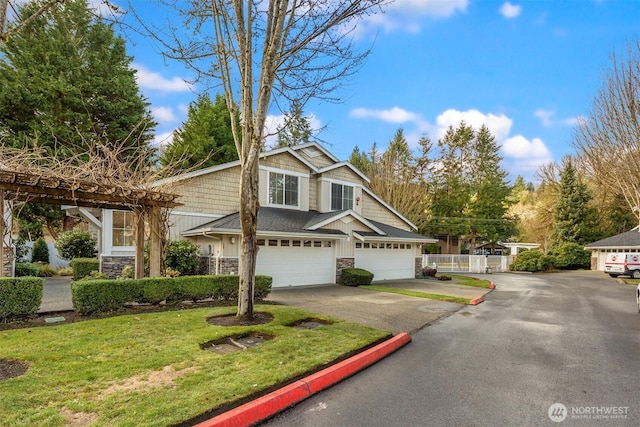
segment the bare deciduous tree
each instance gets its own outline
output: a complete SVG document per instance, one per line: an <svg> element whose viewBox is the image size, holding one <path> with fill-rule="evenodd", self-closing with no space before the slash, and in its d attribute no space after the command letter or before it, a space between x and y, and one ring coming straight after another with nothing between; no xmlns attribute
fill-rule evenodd
<svg viewBox="0 0 640 427"><path fill-rule="evenodd" d="M586 167L587 171L596 182L609 188L611 192L621 195L640 221L640 168L638 163L640 158L640 41L636 39L627 45L626 54L621 55L611 54L611 67L605 70L602 86L593 101L589 117L580 120L575 131L573 142Z"/></svg>
<svg viewBox="0 0 640 427"><path fill-rule="evenodd" d="M368 52L356 53L354 41L354 31L359 20L368 14L375 12L389 0L244 0L211 0L198 2L188 2L184 9L176 12L185 19L179 25L168 29L171 41L163 40L167 56L180 61L196 72L198 79L222 86L231 118L237 114L236 105L240 108L241 125L239 130L232 119L234 139L241 165L239 216L241 225L240 283L238 313L239 317L253 317L253 295L257 250L256 234L259 204L258 181L258 164L260 152L264 145L266 117L272 102L278 99L298 100L303 104L311 98L338 100L336 89L345 78L356 72ZM162 34L162 30L156 28L154 34Z"/></svg>

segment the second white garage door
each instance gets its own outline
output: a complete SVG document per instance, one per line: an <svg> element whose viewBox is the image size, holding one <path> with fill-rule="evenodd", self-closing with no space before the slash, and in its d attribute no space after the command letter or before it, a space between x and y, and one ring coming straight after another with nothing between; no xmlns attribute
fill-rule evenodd
<svg viewBox="0 0 640 427"><path fill-rule="evenodd" d="M273 280L273 287L293 286L319 284L335 283L335 251L331 241L283 239L259 239L256 273L271 276Z"/></svg>
<svg viewBox="0 0 640 427"><path fill-rule="evenodd" d="M374 274L374 281L383 280L414 278L415 274L415 259L413 245L409 244L386 244L382 248L383 244L366 244L358 244L355 253L355 267L367 270Z"/></svg>

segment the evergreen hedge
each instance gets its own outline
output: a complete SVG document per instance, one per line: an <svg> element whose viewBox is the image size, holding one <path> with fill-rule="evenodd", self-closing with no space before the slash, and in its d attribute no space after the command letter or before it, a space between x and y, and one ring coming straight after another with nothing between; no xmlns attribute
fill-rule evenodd
<svg viewBox="0 0 640 427"><path fill-rule="evenodd" d="M28 316L36 314L42 302L43 288L44 279L35 277L4 277L0 279L0 321L4 322L11 318Z"/></svg>
<svg viewBox="0 0 640 427"><path fill-rule="evenodd" d="M370 285L374 277L374 274L364 269L358 268L344 268L341 272L339 283L343 285L351 286Z"/></svg>
<svg viewBox="0 0 640 427"><path fill-rule="evenodd" d="M30 276L34 277L38 277L39 269L35 264L31 263L23 263L17 262L15 265L15 276L18 277Z"/></svg>
<svg viewBox="0 0 640 427"><path fill-rule="evenodd" d="M158 304L164 301L169 304L176 304L186 300L197 301L206 299L221 300L233 300L238 298L239 275L209 275L202 276L160 277L156 278L105 280L93 280L72 282L72 297L74 309L81 314L116 311L131 303L143 303ZM256 275L254 297L259 300L267 297L271 290L272 280L270 276Z"/></svg>

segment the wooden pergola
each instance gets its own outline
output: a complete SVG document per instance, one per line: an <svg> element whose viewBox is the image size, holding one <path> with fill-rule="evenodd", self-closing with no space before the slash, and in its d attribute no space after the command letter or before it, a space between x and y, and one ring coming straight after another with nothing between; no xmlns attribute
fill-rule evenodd
<svg viewBox="0 0 640 427"><path fill-rule="evenodd" d="M161 262L162 252L161 248L162 232L161 209L174 207L181 204L176 201L179 196L151 189L139 188L85 181L75 179L55 178L37 174L0 169L0 234L3 243L0 252L0 276L3 275L5 257L4 250L5 220L5 201L15 201L107 209L131 210L135 214L135 278L144 278L144 242L145 220L148 216L150 231L150 250L149 273L151 277L161 276Z"/></svg>

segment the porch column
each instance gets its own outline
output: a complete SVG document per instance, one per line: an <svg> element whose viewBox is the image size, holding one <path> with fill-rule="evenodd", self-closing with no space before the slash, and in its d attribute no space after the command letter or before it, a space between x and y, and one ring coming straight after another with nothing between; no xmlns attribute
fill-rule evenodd
<svg viewBox="0 0 640 427"><path fill-rule="evenodd" d="M135 226L135 259L134 263L135 279L140 279L144 277L144 242L145 220L144 210L134 210Z"/></svg>
<svg viewBox="0 0 640 427"><path fill-rule="evenodd" d="M150 214L150 243L149 266L149 277L157 277L161 276L161 259L162 255L161 240L162 225L161 220L161 213L159 207L152 207Z"/></svg>

